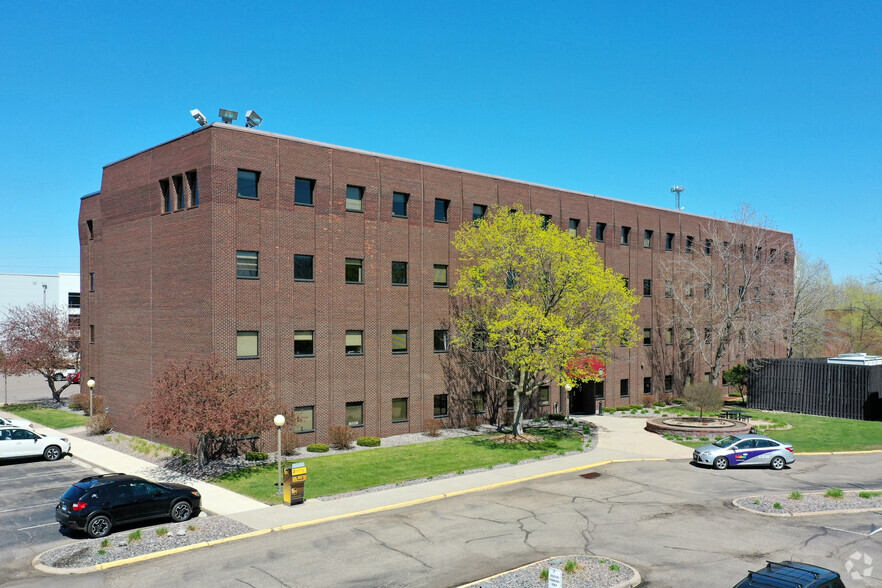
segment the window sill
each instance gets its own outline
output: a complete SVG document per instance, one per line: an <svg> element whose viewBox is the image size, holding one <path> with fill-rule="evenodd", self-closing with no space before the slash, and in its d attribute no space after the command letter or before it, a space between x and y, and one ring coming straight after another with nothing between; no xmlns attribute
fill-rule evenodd
<svg viewBox="0 0 882 588"><path fill-rule="evenodd" d="M401 419L397 420L392 420L392 423L404 423L409 422L409 419Z"/></svg>
<svg viewBox="0 0 882 588"><path fill-rule="evenodd" d="M408 218L408 216L406 215L400 215L392 213L394 214L390 215L394 218ZM401 422L405 422L407 421L403 421Z"/></svg>
<svg viewBox="0 0 882 588"><path fill-rule="evenodd" d="M313 358L317 356L314 353L310 354L299 354L295 353L294 356L296 358Z"/></svg>
<svg viewBox="0 0 882 588"><path fill-rule="evenodd" d="M362 214L365 212L363 210L359 210L347 208L345 210L346 212L350 212Z"/></svg>
<svg viewBox="0 0 882 588"><path fill-rule="evenodd" d="M362 285L365 283L362 281L356 281L358 282L352 281L347 281L344 283L354 285Z"/></svg>
<svg viewBox="0 0 882 588"><path fill-rule="evenodd" d="M362 352L346 352L345 356L350 357L364 356L364 353Z"/></svg>
<svg viewBox="0 0 882 588"><path fill-rule="evenodd" d="M237 279L242 280L259 280L259 276L237 276Z"/></svg>
<svg viewBox="0 0 882 588"><path fill-rule="evenodd" d="M439 414L433 415L433 418L438 419L445 418L449 417L447 413L444 414Z"/></svg>
<svg viewBox="0 0 882 588"><path fill-rule="evenodd" d="M390 285L395 286L401 286L405 287L409 285L408 283L394 283L394 282Z"/></svg>
<svg viewBox="0 0 882 588"><path fill-rule="evenodd" d="M295 282L302 282L311 283L315 282L315 279L299 279L295 278L294 281Z"/></svg>
<svg viewBox="0 0 882 588"><path fill-rule="evenodd" d="M363 428L365 424L361 423L348 423L347 425L352 428Z"/></svg>
<svg viewBox="0 0 882 588"><path fill-rule="evenodd" d="M439 289L446 289L450 287L446 284L440 285L442 284L433 284L433 287Z"/></svg>
<svg viewBox="0 0 882 588"><path fill-rule="evenodd" d="M434 353L438 354L442 354L449 353L449 350L434 350Z"/></svg>
<svg viewBox="0 0 882 588"><path fill-rule="evenodd" d="M295 200L294 205L297 206L313 207L315 206L314 203L310 203L296 202Z"/></svg>
<svg viewBox="0 0 882 588"><path fill-rule="evenodd" d="M242 196L237 194L237 198L239 199L254 200L256 201L259 200L259 197L254 197Z"/></svg>
<svg viewBox="0 0 882 588"><path fill-rule="evenodd" d="M395 355L407 355L408 353L409 352L405 350L403 351L394 351L393 349L392 354Z"/></svg>
<svg viewBox="0 0 882 588"><path fill-rule="evenodd" d="M249 360L260 359L260 356L237 356L236 359L239 360Z"/></svg>
<svg viewBox="0 0 882 588"><path fill-rule="evenodd" d="M315 431L315 429L303 430L299 430L295 429L294 432L298 434L314 433Z"/></svg>
<svg viewBox="0 0 882 588"><path fill-rule="evenodd" d="M447 220L441 220L435 219L434 221L435 223L444 224L449 224Z"/></svg>

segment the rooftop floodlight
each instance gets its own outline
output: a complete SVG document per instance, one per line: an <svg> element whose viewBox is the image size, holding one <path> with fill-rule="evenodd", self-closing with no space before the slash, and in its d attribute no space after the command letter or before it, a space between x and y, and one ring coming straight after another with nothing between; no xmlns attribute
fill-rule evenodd
<svg viewBox="0 0 882 588"><path fill-rule="evenodd" d="M219 109L219 115L224 123L230 124L232 121L237 120L239 112L225 109Z"/></svg>
<svg viewBox="0 0 882 588"><path fill-rule="evenodd" d="M198 109L194 109L190 111L191 116L195 119L200 126L204 126L207 124L207 120L203 114Z"/></svg>
<svg viewBox="0 0 882 588"><path fill-rule="evenodd" d="M253 110L247 110L246 113L246 120L247 118L246 127L255 128L259 126L262 122L262 118Z"/></svg>

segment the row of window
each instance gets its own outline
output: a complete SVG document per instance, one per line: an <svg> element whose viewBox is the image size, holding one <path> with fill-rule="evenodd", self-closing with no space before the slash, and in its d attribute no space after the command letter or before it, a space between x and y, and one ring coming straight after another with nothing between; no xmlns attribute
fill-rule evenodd
<svg viewBox="0 0 882 588"><path fill-rule="evenodd" d="M199 205L199 197L197 171L193 170L188 172L159 180L161 195L161 209L163 213L169 213L175 210L183 210L187 208L195 207ZM188 190L185 193L184 186L185 179Z"/></svg>
<svg viewBox="0 0 882 588"><path fill-rule="evenodd" d="M259 358L259 331L244 331L237 331L237 359L252 359ZM316 355L315 342L315 332L311 330L299 330L294 332L294 357L312 357ZM362 330L347 330L345 334L344 347L346 355L364 355L364 334ZM395 354L406 354L409 350L408 344L409 330L392 330L391 344L391 351ZM433 331L433 350L437 353L445 353L449 351L449 332L445 328Z"/></svg>

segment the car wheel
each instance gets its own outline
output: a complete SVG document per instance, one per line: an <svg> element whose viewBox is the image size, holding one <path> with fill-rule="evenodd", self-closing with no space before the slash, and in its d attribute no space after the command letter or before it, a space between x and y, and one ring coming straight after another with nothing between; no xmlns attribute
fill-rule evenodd
<svg viewBox="0 0 882 588"><path fill-rule="evenodd" d="M43 453L44 458L48 461L54 461L59 460L62 456L62 452L59 446L55 445L51 445L46 447Z"/></svg>
<svg viewBox="0 0 882 588"><path fill-rule="evenodd" d="M770 464L771 469L776 470L780 470L784 468L785 464L785 459L780 456L776 456L771 459Z"/></svg>
<svg viewBox="0 0 882 588"><path fill-rule="evenodd" d="M172 521L179 522L185 521L191 518L193 510L189 502L185 500L179 500L172 505L171 512Z"/></svg>
<svg viewBox="0 0 882 588"><path fill-rule="evenodd" d="M86 531L89 536L93 538L99 538L104 537L109 534L111 527L111 522L108 516L102 515L97 515L89 521L86 527Z"/></svg>
<svg viewBox="0 0 882 588"><path fill-rule="evenodd" d="M728 467L729 463L726 457L721 456L714 459L713 463L713 467L718 470L724 470Z"/></svg>
<svg viewBox="0 0 882 588"><path fill-rule="evenodd" d="M60 373L56 373L55 375L54 373L53 379L56 381L61 381L64 379L64 375Z"/></svg>

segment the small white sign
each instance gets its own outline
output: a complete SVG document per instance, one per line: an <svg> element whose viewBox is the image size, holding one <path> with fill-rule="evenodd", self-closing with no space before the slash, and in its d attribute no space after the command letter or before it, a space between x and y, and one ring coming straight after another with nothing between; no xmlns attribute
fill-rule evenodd
<svg viewBox="0 0 882 588"><path fill-rule="evenodd" d="M562 580L563 578L563 574L562 570L558 568L550 567L548 571L548 588L562 588L563 584Z"/></svg>

